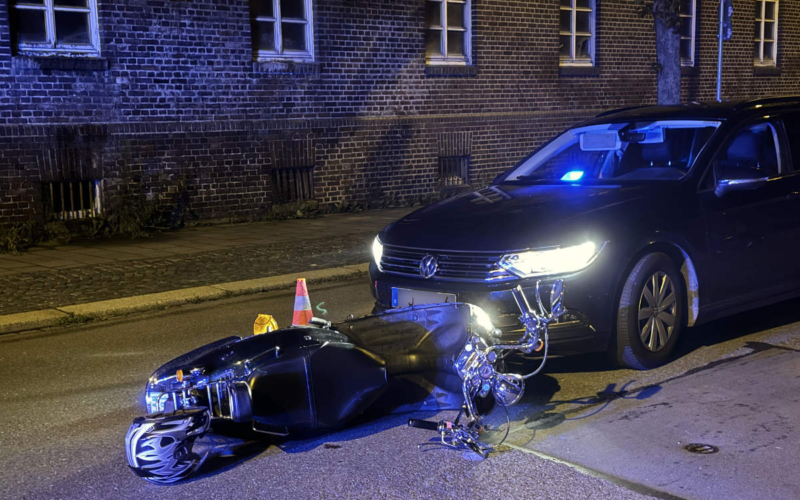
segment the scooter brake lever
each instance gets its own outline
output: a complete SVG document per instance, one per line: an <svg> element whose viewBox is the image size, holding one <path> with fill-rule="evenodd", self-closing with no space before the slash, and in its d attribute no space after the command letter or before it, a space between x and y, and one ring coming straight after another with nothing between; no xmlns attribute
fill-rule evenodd
<svg viewBox="0 0 800 500"><path fill-rule="evenodd" d="M471 441L466 443L469 448L474 452L483 458L487 458L488 454L482 449L480 447L478 444Z"/></svg>

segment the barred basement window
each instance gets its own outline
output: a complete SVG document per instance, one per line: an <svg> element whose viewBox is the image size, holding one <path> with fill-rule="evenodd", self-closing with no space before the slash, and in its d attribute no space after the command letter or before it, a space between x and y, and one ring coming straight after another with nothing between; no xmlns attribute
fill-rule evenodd
<svg viewBox="0 0 800 500"><path fill-rule="evenodd" d="M440 182L442 187L452 187L466 185L469 183L469 170L470 156L443 157L439 157L439 174Z"/></svg>
<svg viewBox="0 0 800 500"><path fill-rule="evenodd" d="M469 64L471 60L471 0L426 0L426 55L428 64Z"/></svg>
<svg viewBox="0 0 800 500"><path fill-rule="evenodd" d="M778 10L778 0L756 0L756 6L754 58L755 65L762 66L775 66L777 61Z"/></svg>
<svg viewBox="0 0 800 500"><path fill-rule="evenodd" d="M101 214L100 191L100 180L85 180L78 181L47 182L43 184L44 191L43 196L45 205L52 213L55 218L61 220L71 220L97 217Z"/></svg>
<svg viewBox="0 0 800 500"><path fill-rule="evenodd" d="M99 36L97 12L97 0L23 0L8 2L12 7L11 12L12 32L15 36L19 52L38 56L69 55L99 56Z"/></svg>
<svg viewBox="0 0 800 500"><path fill-rule="evenodd" d="M251 13L253 32L253 45L256 52L257 59L261 61L278 60L288 60L302 62L312 62L314 57L313 44L313 17L312 0L251 0Z"/></svg>
<svg viewBox="0 0 800 500"><path fill-rule="evenodd" d="M680 45L680 50L681 64L684 66L694 67L695 63L696 23L696 0L682 0L679 8L680 24L680 34L681 38Z"/></svg>
<svg viewBox="0 0 800 500"><path fill-rule="evenodd" d="M313 178L313 166L308 167L287 167L275 168L271 170L271 174L274 202L278 204L302 201L313 199L314 195Z"/></svg>
<svg viewBox="0 0 800 500"><path fill-rule="evenodd" d="M594 36L595 28L595 0L560 0L560 65L593 65L595 50Z"/></svg>

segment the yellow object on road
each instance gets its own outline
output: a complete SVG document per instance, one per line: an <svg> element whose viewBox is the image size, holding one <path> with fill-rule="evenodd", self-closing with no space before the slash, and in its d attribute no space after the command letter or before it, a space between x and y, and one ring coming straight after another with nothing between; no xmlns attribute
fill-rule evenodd
<svg viewBox="0 0 800 500"><path fill-rule="evenodd" d="M262 334L274 331L278 329L278 325L277 322L273 316L264 314L259 314L255 321L254 326L254 335Z"/></svg>

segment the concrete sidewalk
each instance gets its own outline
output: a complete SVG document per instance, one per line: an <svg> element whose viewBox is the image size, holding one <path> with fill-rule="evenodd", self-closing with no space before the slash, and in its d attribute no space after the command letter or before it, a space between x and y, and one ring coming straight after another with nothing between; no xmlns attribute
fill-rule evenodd
<svg viewBox="0 0 800 500"><path fill-rule="evenodd" d="M0 318L23 313L42 313L49 323L66 314L81 314L74 306L169 292L279 277L286 283L285 277L314 270L348 268L351 273L363 273L363 266L357 271L350 267L368 262L371 255L371 241L384 226L410 212L410 208L369 211L355 214L335 214L317 218L197 227L138 240L91 240L53 248L39 247L21 255L0 254ZM194 300L184 293L179 300ZM161 299L156 299L151 303L159 305ZM228 294L241 292L226 290Z"/></svg>
<svg viewBox="0 0 800 500"><path fill-rule="evenodd" d="M64 246L48 247L44 246L34 247L21 255L0 254L0 277L32 272L50 272L66 269L125 261L148 259L164 259L177 256L229 249L238 247L289 244L329 238L339 238L366 232L375 234L386 225L412 211L407 208L352 213L334 214L317 218L193 227L174 232L162 233L149 238L133 240L85 240Z"/></svg>
<svg viewBox="0 0 800 500"><path fill-rule="evenodd" d="M746 346L753 350L748 354L724 358L649 387L644 391L616 399L602 411L591 407L583 414L567 418L559 432L540 442L531 442L526 447L593 470L656 489L681 498L721 499L796 498L800 495L800 475L793 472L800 447L797 421L800 405L796 395L800 385L800 352L793 348L754 341ZM718 448L691 454L683 447L690 444L710 445Z"/></svg>

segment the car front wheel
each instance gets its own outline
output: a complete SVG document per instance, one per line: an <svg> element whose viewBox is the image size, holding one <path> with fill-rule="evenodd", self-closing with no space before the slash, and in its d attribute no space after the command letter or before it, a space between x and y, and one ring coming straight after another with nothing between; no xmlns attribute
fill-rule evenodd
<svg viewBox="0 0 800 500"><path fill-rule="evenodd" d="M634 369L644 370L654 368L667 362L673 352L683 325L685 304L685 291L682 277L673 261L664 253L654 253L645 256L633 267L626 280L619 298L616 325L616 359L622 366Z"/></svg>

